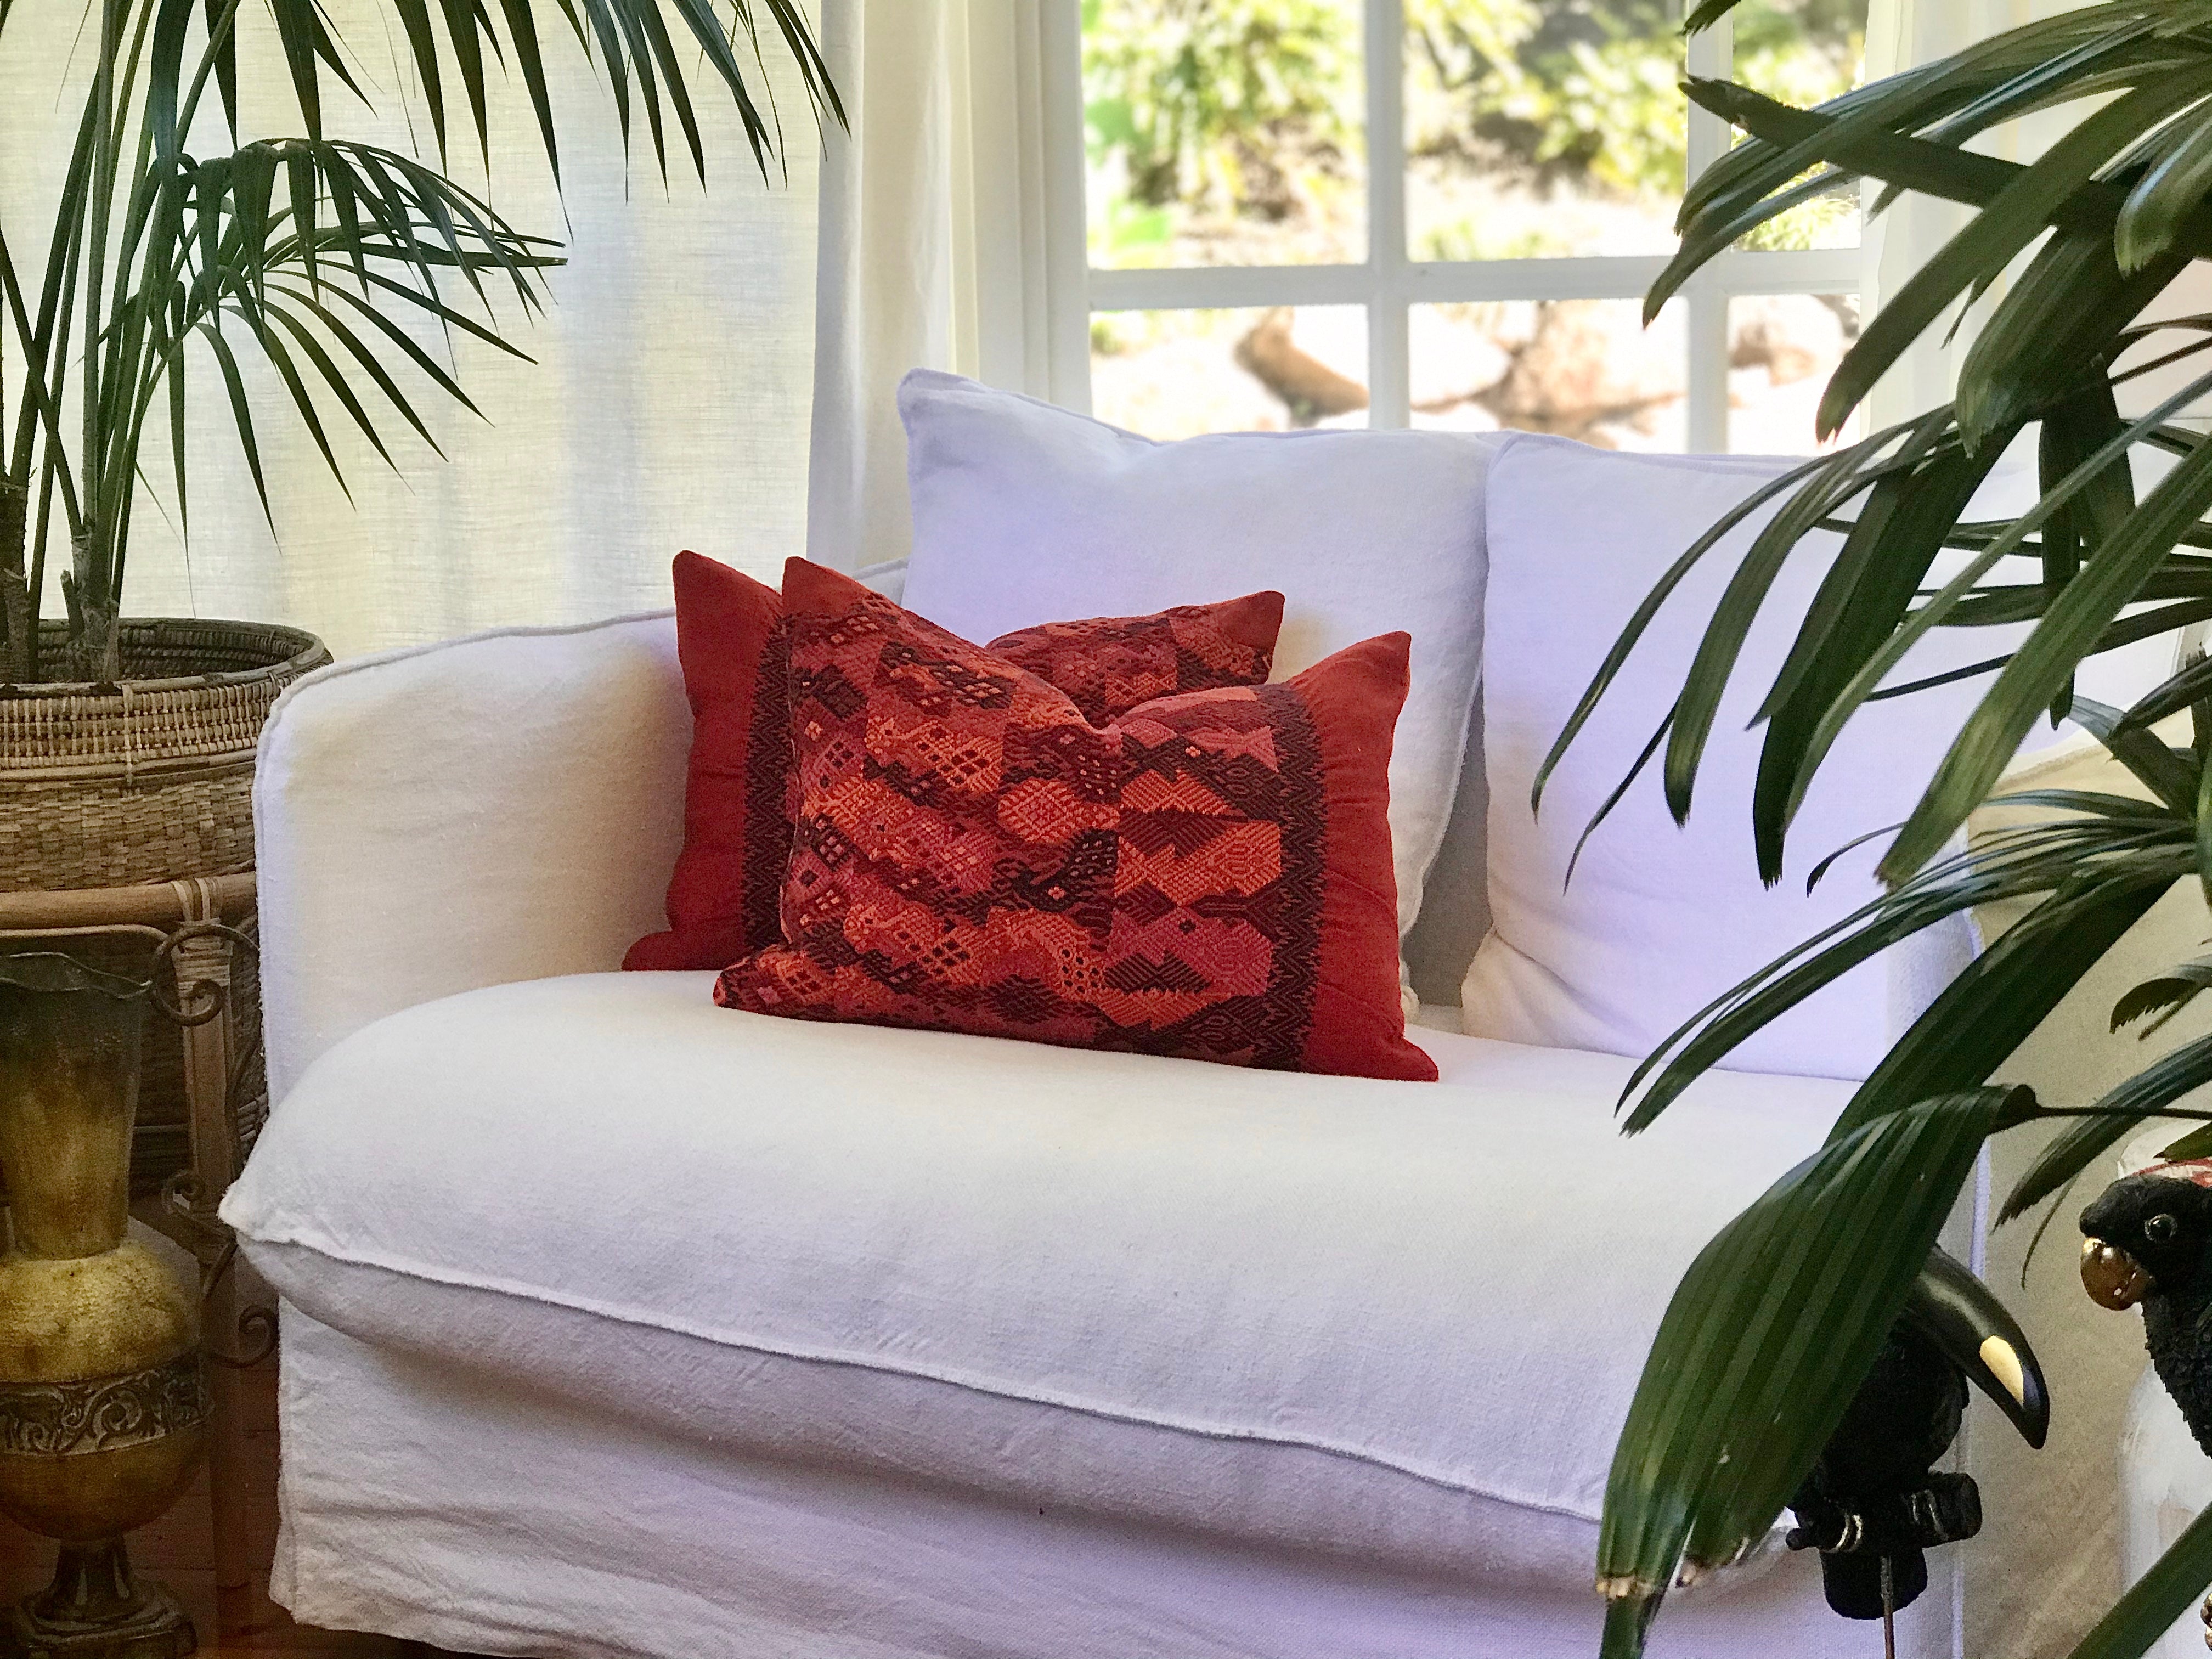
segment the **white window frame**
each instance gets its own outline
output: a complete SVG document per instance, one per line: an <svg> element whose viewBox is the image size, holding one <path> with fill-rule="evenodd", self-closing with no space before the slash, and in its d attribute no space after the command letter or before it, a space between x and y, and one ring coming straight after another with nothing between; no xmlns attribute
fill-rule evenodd
<svg viewBox="0 0 2212 1659"><path fill-rule="evenodd" d="M1088 264L1079 0L1043 0L1041 35L1053 399L1087 411L1090 406L1089 317L1097 312L1358 305L1367 309L1369 426L1399 429L1410 424L1409 311L1416 305L1498 301L1641 300L1668 264L1668 255L1419 262L1407 256L1402 100L1404 24L1402 0L1364 0L1369 258L1358 264L1103 270ZM1783 252L1725 251L1693 274L1680 295L1687 314L1686 443L1692 453L1729 449L1728 309L1738 295L1868 294L1873 274L1871 238L1856 248ZM1692 105L1688 112L1686 170L1693 179L1728 149L1731 136L1724 122ZM1726 21L1689 39L1686 67L1699 77L1733 78L1733 30Z"/></svg>

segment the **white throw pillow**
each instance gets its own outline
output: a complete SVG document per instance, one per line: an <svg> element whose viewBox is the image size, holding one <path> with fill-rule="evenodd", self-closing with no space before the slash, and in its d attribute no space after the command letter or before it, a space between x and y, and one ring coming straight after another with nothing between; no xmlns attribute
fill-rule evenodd
<svg viewBox="0 0 2212 1659"><path fill-rule="evenodd" d="M1424 878L1441 844L1461 765L1482 651L1485 478L1498 439L1480 434L1323 430L1222 434L1161 444L1052 405L934 371L915 371L902 386L915 532L903 604L961 636L979 641L1057 617L1139 614L1273 587L1285 593L1286 614L1274 670L1279 679L1362 639L1401 629L1413 635L1411 686L1392 751L1390 810L1401 933L1418 915Z"/></svg>
<svg viewBox="0 0 2212 1659"><path fill-rule="evenodd" d="M1623 625L1670 564L1729 509L1794 463L1762 459L1625 456L1551 438L1516 436L1493 461L1488 508L1490 573L1485 695L1491 927L1462 986L1463 1027L1471 1035L1547 1046L1646 1054L1714 998L1877 895L1874 874L1886 837L1846 855L1808 896L1805 879L1815 864L1853 839L1906 817L1954 733L1990 683L1985 676L1867 706L1844 731L1790 830L1785 877L1771 890L1759 883L1749 808L1765 727L1749 728L1841 538L1816 533L1791 556L1758 616L1713 726L1687 826L1675 826L1662 799L1658 756L1589 841L1568 884L1567 866L1587 823L1631 769L1676 695L1721 591L1778 499L1713 549L1670 599L1547 787L1540 817L1529 807L1534 775ZM1887 964L1865 964L1748 1039L1723 1062L1734 1069L1840 1078L1866 1076L1895 1036ZM1891 676L1892 684L2002 653L2018 637L2012 629L1936 630Z"/></svg>

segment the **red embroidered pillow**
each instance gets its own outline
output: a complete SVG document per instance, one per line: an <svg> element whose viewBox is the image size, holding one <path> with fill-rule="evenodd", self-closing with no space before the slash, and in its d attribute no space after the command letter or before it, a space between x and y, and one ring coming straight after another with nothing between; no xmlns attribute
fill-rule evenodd
<svg viewBox="0 0 2212 1659"><path fill-rule="evenodd" d="M1148 617L1050 623L1005 635L989 642L987 650L1062 690L1090 724L1103 726L1142 703L1181 693L1262 684L1267 679L1284 612L1284 595L1270 590L1213 605L1177 607Z"/></svg>
<svg viewBox="0 0 2212 1659"><path fill-rule="evenodd" d="M785 939L726 968L715 991L724 1006L791 1017L937 1029L1285 1069L1433 1081L1434 1062L1407 1040L1400 1005L1387 776L1395 724L1407 690L1407 635L1395 633L1347 648L1283 684L1218 689L1148 702L1103 729L1085 720L1071 697L994 653L962 641L836 574L794 559L786 570L791 717L799 802L781 907Z"/></svg>
<svg viewBox="0 0 2212 1659"><path fill-rule="evenodd" d="M790 782L790 727L785 715L786 653L782 605L775 590L718 562L686 551L673 562L679 656L695 721L687 781L684 844L666 897L670 929L638 940L623 963L627 969L719 969L744 952L781 940L777 911L796 799L786 796ZM1266 681L1282 617L1283 595L1269 591L1215 605L1180 608L1148 617L1048 624L1006 636L993 646L1040 678L1066 687L1093 719L1103 720L1159 695Z"/></svg>

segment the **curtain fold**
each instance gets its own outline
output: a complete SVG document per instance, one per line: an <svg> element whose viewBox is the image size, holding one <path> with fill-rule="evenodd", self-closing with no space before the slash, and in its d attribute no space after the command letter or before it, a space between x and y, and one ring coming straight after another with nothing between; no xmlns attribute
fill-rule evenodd
<svg viewBox="0 0 2212 1659"><path fill-rule="evenodd" d="M822 175L808 548L816 562L848 569L904 556L910 543L903 437L893 395L902 374L917 366L951 370L1001 387L1081 406L1088 381L1068 368L1085 351L1080 185L1049 177L1048 157L1070 148L1047 142L1043 90L1054 54L1071 58L1076 13L1069 0L824 0L822 39L833 79L845 97L851 130L830 135Z"/></svg>
<svg viewBox="0 0 2212 1659"><path fill-rule="evenodd" d="M849 569L903 556L910 538L903 439L892 394L900 374L915 366L973 372L972 355L959 350L954 325L960 273L955 231L956 173L965 170L955 135L956 87L966 22L963 0L826 0L821 38L831 78L844 97L850 130L830 144L821 178L808 552L816 562Z"/></svg>
<svg viewBox="0 0 2212 1659"><path fill-rule="evenodd" d="M1870 81L1941 58L2001 32L2076 8L2083 0L1869 0L1866 52L1866 76ZM1905 197L1866 226L1872 281L1863 300L1869 316L1969 221L1970 215L1960 205L1916 194ZM1907 419L1951 398L1972 326L1947 343L1938 332L1921 340L1875 389L1868 409L1870 429ZM2029 160L2075 117L2057 111L2010 125L1978 147L2012 160Z"/></svg>
<svg viewBox="0 0 2212 1659"><path fill-rule="evenodd" d="M562 126L562 186L552 185L524 89L495 67L489 178L462 122L450 170L526 231L562 238L569 264L549 274L555 304L534 320L503 306L499 319L529 363L467 340L419 331L483 410L481 419L426 389L416 402L447 462L394 419L379 423L403 471L392 476L336 408L324 411L353 500L333 482L278 381L243 351L271 496L274 533L257 502L212 363L191 362L190 535L177 523L164 436L148 446L153 501L140 509L125 593L130 614L229 616L288 622L320 632L341 655L505 624L579 621L668 604L670 557L686 545L763 574L804 548L819 143L785 54L766 53L787 145L785 167L755 169L734 112L710 76L696 86L708 173L703 191L676 132L665 179L654 162L642 119L627 158L609 95L556 14L545 52ZM79 89L88 72L80 7L28 0L11 15L0 50L0 207L15 246L43 250ZM351 98L331 102L332 135L369 139L435 162L429 133L400 116L398 11L384 0L327 0L324 9L383 117L371 120ZM242 65L245 138L295 136L258 122L280 107L285 67L263 28ZM206 155L232 148L218 123L196 131L191 148Z"/></svg>

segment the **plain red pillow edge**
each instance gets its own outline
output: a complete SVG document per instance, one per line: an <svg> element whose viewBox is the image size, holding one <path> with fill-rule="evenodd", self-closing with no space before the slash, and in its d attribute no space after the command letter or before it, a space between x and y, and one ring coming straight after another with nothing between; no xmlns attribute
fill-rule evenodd
<svg viewBox="0 0 2212 1659"><path fill-rule="evenodd" d="M1286 603L1284 593L1274 590L1263 590L1204 608L1214 623L1231 641L1271 659L1278 647Z"/></svg>
<svg viewBox="0 0 2212 1659"><path fill-rule="evenodd" d="M1407 1038L1401 994L1397 898L1389 823L1389 771L1398 718L1409 689L1410 635L1399 631L1353 644L1305 670L1285 683L1305 700L1321 754L1327 811L1321 945L1311 1022L1301 1053L1301 1068L1311 1073L1435 1083L1440 1075L1434 1059Z"/></svg>
<svg viewBox="0 0 2212 1659"><path fill-rule="evenodd" d="M741 890L736 914L702 900L702 893L725 890L732 844L742 846L751 832L743 751L750 744L752 701L763 652L784 606L775 589L721 562L685 549L672 560L679 665L693 720L693 741L686 760L683 842L663 900L668 928L641 938L624 952L623 971L714 971L756 946L747 937ZM722 723L732 702L746 704L733 768L715 769L712 753L702 769L699 737L705 732L716 744L731 744L738 735Z"/></svg>

